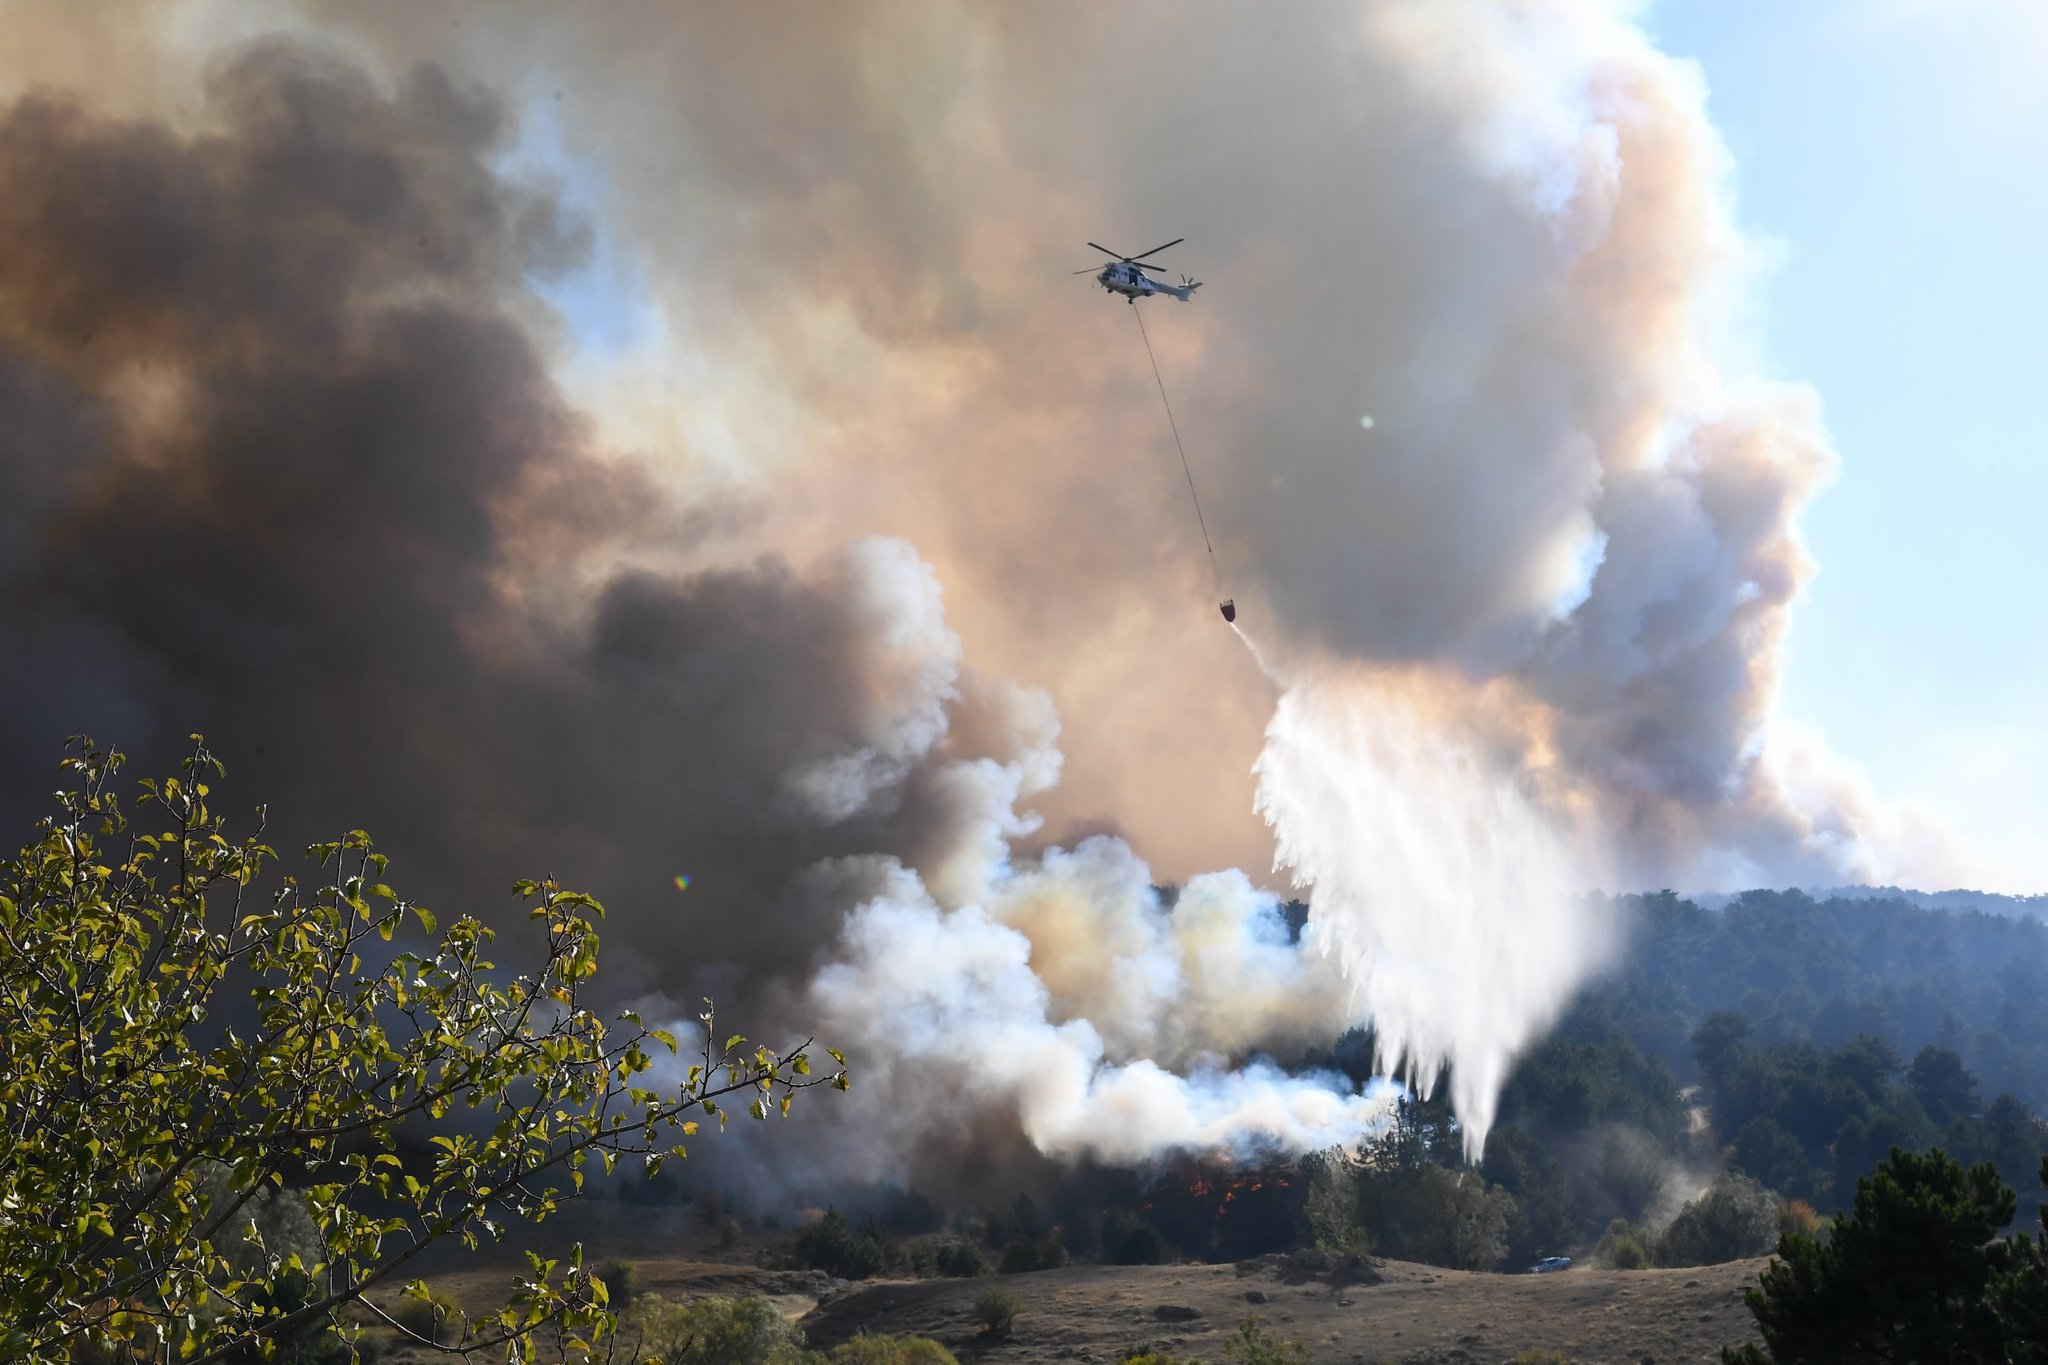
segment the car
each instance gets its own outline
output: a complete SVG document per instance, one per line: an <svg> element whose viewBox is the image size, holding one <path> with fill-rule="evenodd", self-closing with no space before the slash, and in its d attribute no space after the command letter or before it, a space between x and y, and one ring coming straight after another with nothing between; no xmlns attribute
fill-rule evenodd
<svg viewBox="0 0 2048 1365"><path fill-rule="evenodd" d="M1568 1269L1572 1264L1572 1258L1565 1256L1552 1256L1543 1258L1529 1268L1528 1273L1535 1274L1562 1271Z"/></svg>

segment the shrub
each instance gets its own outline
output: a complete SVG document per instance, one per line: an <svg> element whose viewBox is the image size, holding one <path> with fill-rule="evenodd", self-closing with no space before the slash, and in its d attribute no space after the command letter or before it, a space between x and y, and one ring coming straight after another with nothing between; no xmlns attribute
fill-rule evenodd
<svg viewBox="0 0 2048 1365"><path fill-rule="evenodd" d="M1780 1238L1790 1237L1817 1238L1826 1224L1807 1201L1794 1199L1780 1205L1778 1215L1778 1230Z"/></svg>
<svg viewBox="0 0 2048 1365"><path fill-rule="evenodd" d="M624 1329L629 1340L637 1337L634 1359L655 1361L660 1365L801 1365L806 1356L802 1332L767 1298L705 1298L686 1303L671 1302L657 1295L645 1295L625 1317Z"/></svg>
<svg viewBox="0 0 2048 1365"><path fill-rule="evenodd" d="M1613 1219L1595 1250L1594 1258L1597 1263L1613 1269L1634 1270L1647 1268L1653 1263L1649 1248L1654 1239L1647 1229L1621 1218Z"/></svg>
<svg viewBox="0 0 2048 1365"><path fill-rule="evenodd" d="M1110 1216L1104 1231L1104 1256L1109 1263L1121 1265L1165 1263L1169 1258L1167 1243L1156 1227L1140 1215L1124 1210L1120 1210Z"/></svg>
<svg viewBox="0 0 2048 1365"><path fill-rule="evenodd" d="M459 1340L465 1321L459 1307L451 1297L437 1291L428 1290L423 1294L408 1293L391 1312L391 1317L405 1332L438 1345L449 1345Z"/></svg>
<svg viewBox="0 0 2048 1365"><path fill-rule="evenodd" d="M829 1353L830 1365L959 1365L955 1356L941 1344L929 1338L914 1336L867 1335L863 1334L841 1344Z"/></svg>
<svg viewBox="0 0 2048 1365"><path fill-rule="evenodd" d="M979 1247L970 1242L960 1241L945 1241L937 1244L932 1254L934 1270L941 1276L963 1278L978 1277L990 1273L989 1263Z"/></svg>
<svg viewBox="0 0 2048 1365"><path fill-rule="evenodd" d="M1020 1305L1015 1295L999 1287L991 1287L976 1297L973 1307L973 1318L982 1325L987 1334L994 1337L1006 1337L1010 1334Z"/></svg>
<svg viewBox="0 0 2048 1365"><path fill-rule="evenodd" d="M623 1311L646 1291L643 1277L636 1262L625 1259L615 1259L602 1263L594 1273L606 1286L610 1304L614 1311Z"/></svg>
<svg viewBox="0 0 2048 1365"><path fill-rule="evenodd" d="M799 1233L792 1254L798 1267L824 1270L835 1277L852 1280L870 1278L888 1269L901 1256L894 1244L887 1241L878 1224L873 1221L858 1235L835 1209L828 1209L825 1215Z"/></svg>
<svg viewBox="0 0 2048 1365"><path fill-rule="evenodd" d="M1283 1338L1268 1331L1257 1315L1242 1319L1235 1335L1225 1341L1222 1347L1223 1354L1235 1365L1308 1365L1309 1352L1305 1343L1299 1339Z"/></svg>
<svg viewBox="0 0 2048 1365"><path fill-rule="evenodd" d="M1020 1237L1010 1242L1004 1249L999 1268L1004 1273L1025 1273L1059 1268L1068 1264L1070 1259L1064 1246L1052 1238L1029 1239Z"/></svg>

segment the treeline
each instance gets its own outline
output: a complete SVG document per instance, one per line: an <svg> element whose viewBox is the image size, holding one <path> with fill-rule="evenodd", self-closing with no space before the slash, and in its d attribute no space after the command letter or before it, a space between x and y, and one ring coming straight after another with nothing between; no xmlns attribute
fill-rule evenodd
<svg viewBox="0 0 2048 1365"><path fill-rule="evenodd" d="M1810 1042L1822 1048L1839 1048L1861 1033L1881 1039L1906 1058L1930 1043L1957 1053L1988 1095L2010 1093L2035 1113L2048 1110L2048 922L1976 911L1924 908L1905 900L1837 897L1816 901L1798 892L1751 891L1715 911L1669 894L1616 898L1611 904L1627 931L1627 948L1614 973L1595 990L1630 1037L1671 1066L1683 1085L1702 1081L1690 1038L1712 1013L1746 1014L1760 1043Z"/></svg>
<svg viewBox="0 0 2048 1365"><path fill-rule="evenodd" d="M1612 899L1628 945L1610 973L1578 996L1547 1037L1520 1058L1504 1089L1481 1165L1467 1168L1458 1120L1441 1099L1407 1103L1390 1132L1353 1150L1223 1172L1182 1161L1139 1173L1082 1168L1037 1191L945 1209L914 1191L875 1191L806 1231L792 1258L843 1276L1045 1269L1072 1261L1232 1260L1317 1242L1334 1254L1377 1254L1477 1269L1522 1268L1547 1255L1598 1255L1614 1264L1685 1264L1767 1251L1780 1232L1806 1230L1853 1199L1857 1182L1891 1151L1941 1148L1966 1166L1989 1162L2031 1220L2043 1197L2037 1173L2048 1139L2048 923L1985 913L1924 908L1904 901L1754 892L1712 910L1668 894ZM1373 1038L1357 1030L1297 1061L1367 1080L1373 1073Z"/></svg>
<svg viewBox="0 0 2048 1365"><path fill-rule="evenodd" d="M1901 900L1834 898L1818 902L1798 893L1751 892L1714 911L1666 893L1611 901L1628 930L1626 950L1610 975L1581 994L1549 1037L1520 1060L1506 1087L1482 1170L1517 1200L1512 1254L1594 1245L1616 1221L1643 1226L1670 1218L1673 1195L1724 1170L1748 1177L1780 1198L1827 1214L1846 1207L1861 1177L1897 1146L1913 1152L1939 1146L1967 1165L1988 1161L2019 1197L2021 1217L2030 1219L2043 1194L2035 1175L2048 1143L2040 1113L2048 1096L2048 926L2031 919L1923 907Z"/></svg>

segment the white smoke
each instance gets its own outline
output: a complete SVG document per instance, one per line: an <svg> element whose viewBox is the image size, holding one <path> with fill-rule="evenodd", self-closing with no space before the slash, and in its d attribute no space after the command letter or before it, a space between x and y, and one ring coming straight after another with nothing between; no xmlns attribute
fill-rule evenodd
<svg viewBox="0 0 2048 1365"><path fill-rule="evenodd" d="M928 1131L957 1131L993 1105L1014 1113L1029 1140L1049 1156L1133 1163L1174 1151L1237 1156L1268 1150L1298 1152L1354 1140L1384 1122L1392 1097L1386 1086L1356 1093L1340 1075L1290 1075L1259 1059L1233 1069L1222 1056L1192 1052L1178 1071L1147 1055L1149 1040L1169 1038L1200 1017L1200 1005L1175 991L1203 957L1157 923L1139 938L1104 944L1100 962L1083 962L1088 932L1117 925L1075 924L1084 939L1064 944L1072 957L1043 969L1034 960L1035 940L1004 918L1044 891L1040 877L1064 878L1081 862L1123 880L1145 873L1126 846L1105 838L1001 888L994 904L943 908L912 872L886 868L885 889L849 914L832 962L814 977L805 1001L822 1034L842 1039L862 1060L866 1108L886 1118L895 1164L877 1151L869 1175L898 1174L903 1151ZM1216 930L1251 941L1270 934L1271 898L1251 896L1203 924L1213 951ZM1315 960L1295 953L1294 969L1312 977ZM1158 916L1157 900L1129 906L1142 917Z"/></svg>
<svg viewBox="0 0 2048 1365"><path fill-rule="evenodd" d="M871 542L841 561L863 600L904 615L890 660L938 710L909 706L879 717L859 764L884 780L861 792L861 804L889 804L903 773L928 762L955 820L912 866L885 855L830 860L808 874L826 895L855 902L796 1008L800 1017L857 1058L862 1081L852 1102L873 1117L890 1141L841 1153L842 1174L895 1177L921 1135L955 1132L992 1108L1014 1114L1023 1133L1044 1154L1130 1163L1177 1151L1229 1157L1274 1151L1294 1153L1355 1140L1383 1123L1398 1087L1380 1083L1360 1092L1339 1074L1290 1075L1260 1054L1331 1038L1351 1024L1357 993L1330 957L1293 940L1277 897L1237 870L1195 876L1167 903L1146 864L1123 839L1101 835L1013 862L1012 843L1037 827L1017 802L1048 788L1060 765L1044 695L991 683L963 671L958 641L944 623L936 580L903 542ZM986 756L945 758L954 707Z"/></svg>

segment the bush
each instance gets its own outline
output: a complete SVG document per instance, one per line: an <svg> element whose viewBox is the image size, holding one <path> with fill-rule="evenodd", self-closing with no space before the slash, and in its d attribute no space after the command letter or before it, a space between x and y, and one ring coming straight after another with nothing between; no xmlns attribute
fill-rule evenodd
<svg viewBox="0 0 2048 1365"><path fill-rule="evenodd" d="M802 1332L767 1298L707 1298L685 1303L671 1302L657 1295L645 1295L627 1312L622 1329L628 1340L638 1339L633 1359L654 1361L661 1365L801 1365L806 1356Z"/></svg>
<svg viewBox="0 0 2048 1365"><path fill-rule="evenodd" d="M1779 1202L1774 1194L1749 1176L1731 1172L1721 1177L1695 1200L1687 1204L1656 1241L1656 1261L1660 1266L1673 1267L1714 1264L1765 1254L1775 1243L1778 1234Z"/></svg>
<svg viewBox="0 0 2048 1365"><path fill-rule="evenodd" d="M1235 1365L1308 1365L1309 1351L1304 1342L1297 1339L1283 1338L1268 1332L1255 1314L1240 1321L1236 1334L1224 1342L1222 1349L1224 1355Z"/></svg>
<svg viewBox="0 0 2048 1365"><path fill-rule="evenodd" d="M955 1356L941 1344L927 1337L875 1335L862 1334L841 1344L829 1353L830 1365L959 1365Z"/></svg>
<svg viewBox="0 0 2048 1365"><path fill-rule="evenodd" d="M932 1253L933 1266L937 1274L947 1277L964 1278L978 1277L990 1273L989 1263L979 1247L970 1242L960 1241L946 1241L937 1243Z"/></svg>
<svg viewBox="0 0 2048 1365"><path fill-rule="evenodd" d="M624 1259L615 1259L602 1263L595 1271L595 1276L605 1284L611 1306L614 1311L623 1311L646 1291L643 1277L636 1262Z"/></svg>
<svg viewBox="0 0 2048 1365"><path fill-rule="evenodd" d="M1825 1224L1813 1207L1806 1200L1787 1200L1780 1205L1778 1215L1778 1230L1780 1238L1799 1237L1811 1239L1819 1236Z"/></svg>
<svg viewBox="0 0 2048 1365"><path fill-rule="evenodd" d="M825 1215L799 1233L792 1254L798 1267L823 1270L836 1277L851 1280L870 1278L883 1272L900 1259L900 1252L872 1219L858 1236L836 1209L828 1209Z"/></svg>
<svg viewBox="0 0 2048 1365"><path fill-rule="evenodd" d="M391 1312L391 1317L405 1332L438 1345L451 1345L461 1337L465 1321L459 1306L451 1297L428 1289L424 1295L412 1294L405 1296Z"/></svg>
<svg viewBox="0 0 2048 1365"><path fill-rule="evenodd" d="M1135 1351L1122 1357L1119 1365L1202 1365L1197 1361L1176 1357L1168 1353L1156 1351Z"/></svg>
<svg viewBox="0 0 2048 1365"><path fill-rule="evenodd" d="M1015 1295L1001 1288L991 1287L976 1297L973 1307L973 1318L983 1326L985 1332L992 1337L1007 1337L1011 1331L1020 1305Z"/></svg>
<svg viewBox="0 0 2048 1365"><path fill-rule="evenodd" d="M1638 1270L1650 1267L1652 1260L1649 1248L1655 1240L1648 1230L1625 1219L1617 1218L1612 1221L1595 1250L1594 1259L1600 1265L1619 1270Z"/></svg>
<svg viewBox="0 0 2048 1365"><path fill-rule="evenodd" d="M1120 1265L1147 1264L1163 1264L1171 1258L1165 1240L1156 1227L1140 1215L1120 1209L1109 1217L1104 1232L1104 1256L1109 1263Z"/></svg>
<svg viewBox="0 0 2048 1365"><path fill-rule="evenodd" d="M1004 1249L999 1268L1004 1273L1026 1273L1060 1268L1068 1264L1070 1259L1064 1246L1052 1238L1029 1239L1020 1237L1010 1242Z"/></svg>

